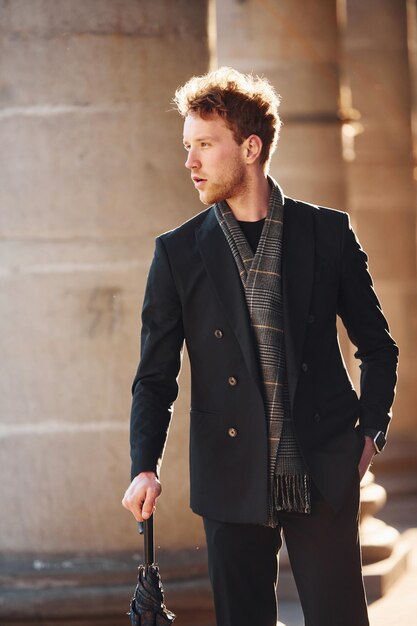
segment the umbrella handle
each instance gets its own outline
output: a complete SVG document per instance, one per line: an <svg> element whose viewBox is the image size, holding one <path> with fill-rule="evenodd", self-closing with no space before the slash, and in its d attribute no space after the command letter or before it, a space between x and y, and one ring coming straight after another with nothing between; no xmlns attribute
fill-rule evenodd
<svg viewBox="0 0 417 626"><path fill-rule="evenodd" d="M144 521L144 537L145 557L145 561L146 565L150 565L154 563L155 559L154 546L154 539L153 518L153 514L149 519Z"/></svg>
<svg viewBox="0 0 417 626"><path fill-rule="evenodd" d="M154 542L153 519L153 514L149 519L142 522L138 522L139 533L144 535L144 540L145 562L146 566L152 565L155 561Z"/></svg>

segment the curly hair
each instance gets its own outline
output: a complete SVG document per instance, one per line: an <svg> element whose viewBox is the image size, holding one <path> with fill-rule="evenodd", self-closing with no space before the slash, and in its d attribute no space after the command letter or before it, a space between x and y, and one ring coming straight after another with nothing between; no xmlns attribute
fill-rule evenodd
<svg viewBox="0 0 417 626"><path fill-rule="evenodd" d="M251 74L243 74L230 67L221 67L216 70L201 76L194 76L184 85L176 90L173 103L183 117L195 113L206 119L216 112L222 117L239 145L251 134L259 136L262 141L262 150L260 156L260 164L267 168L277 143L281 124L278 109L280 102L280 97L267 79Z"/></svg>

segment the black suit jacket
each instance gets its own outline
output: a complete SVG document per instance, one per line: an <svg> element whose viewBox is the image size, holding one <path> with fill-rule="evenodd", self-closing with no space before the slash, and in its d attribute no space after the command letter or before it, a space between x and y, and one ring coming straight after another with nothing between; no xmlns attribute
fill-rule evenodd
<svg viewBox="0 0 417 626"><path fill-rule="evenodd" d="M149 274L142 313L141 360L133 385L131 424L132 477L142 471L157 470L162 457L173 405L178 393L177 379L184 339L186 343L191 365L190 481L191 485L191 507L197 513L220 521L262 523L267 520L267 488L268 426L264 406L259 367L242 285L234 259L211 207L176 229L157 238L155 254ZM348 214L301 202L286 197L284 208L283 275L284 325L290 403L297 439L312 478L323 495L335 508L339 508L355 475L363 444L363 427L387 431L396 380L397 348L391 337L367 269L367 258L350 227ZM361 385L359 400L344 366L338 342L336 320L339 314L357 350L355 356L360 359Z"/></svg>

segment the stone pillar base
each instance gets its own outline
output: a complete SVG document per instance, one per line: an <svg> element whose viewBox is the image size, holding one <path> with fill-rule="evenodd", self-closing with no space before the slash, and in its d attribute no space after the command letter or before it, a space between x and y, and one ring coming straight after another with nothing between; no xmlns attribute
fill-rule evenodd
<svg viewBox="0 0 417 626"><path fill-rule="evenodd" d="M0 623L15 626L56 626L62 623L66 626L128 626L127 614L136 583L137 569L140 559L137 555L133 558L131 554L113 554L94 557L68 555L54 556L42 561L29 555L22 557L3 557L0 561ZM179 616L183 626L215 626L211 590L207 575L206 556L202 549L197 555L192 550L158 556L167 607Z"/></svg>
<svg viewBox="0 0 417 626"><path fill-rule="evenodd" d="M382 486L374 482L374 476L369 470L364 477L361 486L361 514L360 533L362 549L362 558L364 566L364 579L368 598L376 599L383 596L389 588L407 569L407 559L410 549L406 542L402 540L399 531L374 516L385 505L387 497L387 492Z"/></svg>
<svg viewBox="0 0 417 626"><path fill-rule="evenodd" d="M410 553L410 547L406 540L400 536L396 543L394 548L389 557L380 561L363 566L363 571L365 587L368 600L375 600L384 596L392 585L406 572L408 565L408 557ZM290 566L284 554L282 554L280 560L280 570L278 582L278 596L279 600L294 600L298 601L298 594Z"/></svg>
<svg viewBox="0 0 417 626"><path fill-rule="evenodd" d="M404 539L400 537L396 542L394 549L389 557L380 561L364 566L363 571L366 591L368 599L374 600L383 597L389 589L406 571L408 567L408 558L411 548Z"/></svg>
<svg viewBox="0 0 417 626"><path fill-rule="evenodd" d="M383 507L386 501L386 490L381 486L375 483L373 474L368 471L361 484L361 518L360 531L362 551L364 581L368 599L374 600L383 596L388 590L402 575L407 569L408 558L410 547L397 530L373 516ZM278 583L278 598L292 600L298 600L298 595L291 570L287 552L284 545L280 557L280 569Z"/></svg>

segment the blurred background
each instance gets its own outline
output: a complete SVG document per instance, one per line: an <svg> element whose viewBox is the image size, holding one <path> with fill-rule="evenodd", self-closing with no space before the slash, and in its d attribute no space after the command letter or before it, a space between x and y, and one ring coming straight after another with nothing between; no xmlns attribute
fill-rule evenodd
<svg viewBox="0 0 417 626"><path fill-rule="evenodd" d="M133 518L120 505L130 474L128 434L131 386L139 355L140 308L155 237L203 210L184 166L181 119L170 105L175 89L191 76L225 65L267 76L282 96L283 129L271 170L287 195L347 211L368 255L376 288L400 351L400 376L388 448L374 463L376 482L369 478L363 505L370 518L387 500L412 502L417 492L417 383L415 375L416 328L417 32L417 0L147 0L0 0L0 413L0 624L124 624L142 547ZM172 609L184 615L178 624L212 625L202 524L188 509L188 362L184 357L181 386L162 471L163 496L159 501L156 523L158 556ZM354 382L358 381L358 365L341 328L341 341ZM392 555L400 535L389 525L390 552L368 557L373 564ZM405 558L396 559L398 575L407 569ZM384 595L383 583L374 583L376 595ZM282 592L292 599L291 583Z"/></svg>

